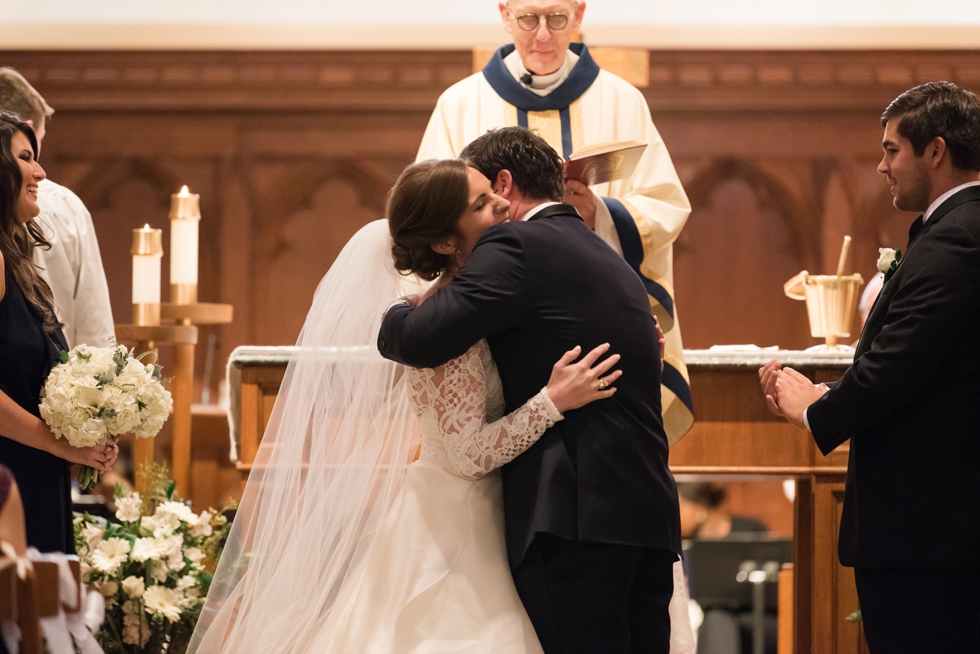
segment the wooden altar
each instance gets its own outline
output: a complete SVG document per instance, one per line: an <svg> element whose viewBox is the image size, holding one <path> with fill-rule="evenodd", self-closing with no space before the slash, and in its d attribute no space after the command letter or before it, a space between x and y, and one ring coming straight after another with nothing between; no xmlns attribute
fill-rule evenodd
<svg viewBox="0 0 980 654"><path fill-rule="evenodd" d="M687 350L684 355L689 369L695 408L695 425L689 433L671 449L670 464L675 474L736 477L789 478L796 480L794 534L793 651L799 654L860 654L863 650L859 626L844 619L859 608L852 572L837 563L836 546L849 444L845 444L824 458L809 435L770 413L760 393L757 369L774 357L818 382L837 379L850 362L849 355L787 351L773 352L746 352ZM261 443L292 348L286 347L237 348L228 363L232 390L233 444L239 454L237 466L244 484Z"/></svg>

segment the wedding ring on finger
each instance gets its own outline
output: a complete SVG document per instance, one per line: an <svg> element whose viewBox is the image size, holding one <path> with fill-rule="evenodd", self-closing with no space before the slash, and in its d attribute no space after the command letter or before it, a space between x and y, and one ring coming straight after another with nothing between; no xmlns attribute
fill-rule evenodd
<svg viewBox="0 0 980 654"><path fill-rule="evenodd" d="M599 386L598 390L601 391L605 390L609 385L607 381L605 379L601 378L599 380Z"/></svg>

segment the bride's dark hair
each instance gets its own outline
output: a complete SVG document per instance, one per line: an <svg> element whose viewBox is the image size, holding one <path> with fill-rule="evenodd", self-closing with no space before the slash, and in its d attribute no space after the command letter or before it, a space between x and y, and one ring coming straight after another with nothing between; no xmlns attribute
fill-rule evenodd
<svg viewBox="0 0 980 654"><path fill-rule="evenodd" d="M392 252L396 269L406 273L413 273L424 279L431 281L447 268L451 260L449 256L435 252L430 246L458 233L457 224L468 204L469 195L468 176L466 164L457 159L423 161L409 166L402 173L389 193L385 211L393 241Z"/></svg>

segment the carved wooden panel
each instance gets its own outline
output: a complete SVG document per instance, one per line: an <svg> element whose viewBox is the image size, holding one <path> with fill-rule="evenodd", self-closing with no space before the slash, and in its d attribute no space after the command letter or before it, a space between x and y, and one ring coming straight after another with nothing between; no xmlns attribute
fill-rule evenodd
<svg viewBox="0 0 980 654"><path fill-rule="evenodd" d="M167 231L168 195L186 183L202 197L201 300L235 304L235 324L201 332L221 335L216 371L234 345L293 342L317 284L348 237L362 224L380 216L385 193L400 169L412 160L438 94L470 72L472 52L460 51L122 52L0 51L0 63L19 68L58 111L50 122L41 160L52 178L74 189L93 212L117 320L129 320L129 230L148 222ZM642 90L695 207L676 248L675 282L686 346L741 342L798 347L818 343L807 334L803 306L782 296L781 283L803 268L815 273L833 270L843 235L855 237L850 267L870 279L879 246L902 246L912 217L893 210L884 180L876 172L881 134L878 116L889 101L913 83L943 77L973 88L980 86L980 52L661 51L650 53L650 85ZM203 369L204 347L198 348L198 375Z"/></svg>

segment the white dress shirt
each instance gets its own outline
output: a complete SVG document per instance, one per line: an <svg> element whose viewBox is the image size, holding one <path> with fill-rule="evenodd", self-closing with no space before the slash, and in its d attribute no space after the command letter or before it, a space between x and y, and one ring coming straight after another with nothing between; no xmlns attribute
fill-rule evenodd
<svg viewBox="0 0 980 654"><path fill-rule="evenodd" d="M545 202L534 207L527 211L520 221L527 221L533 216L538 213L546 207L554 205L559 204L558 202L551 201Z"/></svg>
<svg viewBox="0 0 980 654"><path fill-rule="evenodd" d="M42 180L38 187L38 203L42 212L35 220L51 245L51 249L35 248L35 261L41 269L41 274L51 287L54 297L56 315L63 324L64 334L70 348L82 344L99 347L107 346L115 334L107 283L91 215L82 202L72 191L49 180Z"/></svg>

